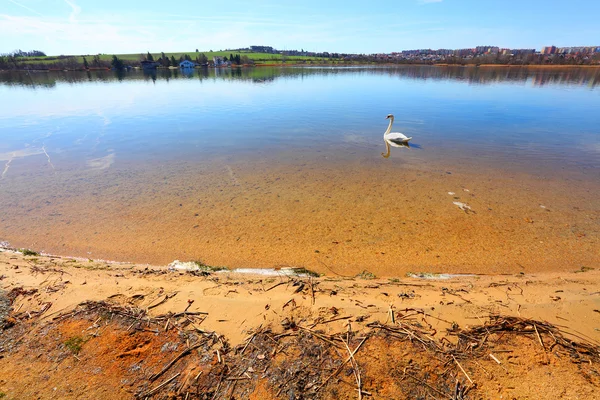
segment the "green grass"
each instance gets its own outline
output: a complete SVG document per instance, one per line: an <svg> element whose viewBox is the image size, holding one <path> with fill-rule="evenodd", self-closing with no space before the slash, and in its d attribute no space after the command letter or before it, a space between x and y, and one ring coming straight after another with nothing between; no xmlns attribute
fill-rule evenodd
<svg viewBox="0 0 600 400"><path fill-rule="evenodd" d="M220 266L210 266L199 260L197 260L191 261L198 266L201 271L214 272L226 270L228 270L228 268Z"/></svg>
<svg viewBox="0 0 600 400"><path fill-rule="evenodd" d="M594 268L585 266L582 266L579 270L573 271L576 273L581 273L590 271L594 270Z"/></svg>
<svg viewBox="0 0 600 400"><path fill-rule="evenodd" d="M371 279L375 279L376 277L376 275L371 272L370 272L366 270L363 271L357 275L356 276L357 278L369 280Z"/></svg>
<svg viewBox="0 0 600 400"><path fill-rule="evenodd" d="M319 274L304 267L293 267L292 270L296 275L304 275L314 277L320 277L320 274Z"/></svg>
<svg viewBox="0 0 600 400"><path fill-rule="evenodd" d="M211 62L214 56L229 57L230 54L243 56L247 56L258 64L281 63L283 55L277 54L259 53L247 51L202 51L198 52L168 52L164 54L171 59L173 55L178 61L181 56L189 55L193 59L203 53ZM338 59L331 59L318 57L300 56L285 56L287 65L302 61L325 62ZM65 59L58 59L57 56L48 56L44 57L24 57L19 59L23 62L30 63L51 63L65 61ZM144 59L147 53L120 54L116 54L117 57L125 61L139 61ZM111 61L114 54L100 54L99 57L101 61ZM78 63L83 63L83 55L74 55L69 57L74 57ZM94 55L84 55L89 63L91 63ZM151 53L155 60L161 57L161 53Z"/></svg>
<svg viewBox="0 0 600 400"><path fill-rule="evenodd" d="M230 54L243 56L246 55L252 60L273 61L282 61L282 54L274 54L260 53L245 51L201 51L199 52L173 52L165 53L166 56L170 58L173 56L177 59L182 56L188 55L193 59L203 53L211 61L214 56L229 57ZM117 54L118 57L124 60L133 60L138 61L142 59L142 53L136 54ZM317 57L295 56L286 56L286 60L320 60L321 58ZM99 59L108 61L112 60L112 54L101 54ZM161 53L151 53L155 60L161 57ZM88 61L90 61L93 55L88 56ZM143 56L145 57L146 53L144 53Z"/></svg>
<svg viewBox="0 0 600 400"><path fill-rule="evenodd" d="M80 352L83 345L86 341L83 337L75 336L65 341L64 344L68 350L69 349L73 354L77 354Z"/></svg>
<svg viewBox="0 0 600 400"><path fill-rule="evenodd" d="M37 252L29 249L20 249L19 251L25 256L39 256L41 255Z"/></svg>

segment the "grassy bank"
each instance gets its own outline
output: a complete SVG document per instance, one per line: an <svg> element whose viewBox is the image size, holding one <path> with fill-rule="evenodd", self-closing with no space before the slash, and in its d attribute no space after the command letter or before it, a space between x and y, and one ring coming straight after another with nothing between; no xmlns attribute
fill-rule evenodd
<svg viewBox="0 0 600 400"><path fill-rule="evenodd" d="M246 56L256 64L266 64L281 63L290 64L310 62L314 62L323 63L331 61L339 61L338 59L330 58L303 56L286 56L279 54L260 53L247 51L201 51L197 52L172 52L164 53L167 58L174 57L177 61L182 57L189 56L193 61L203 53L211 62L214 57L230 57L230 55L234 55ZM25 57L19 58L19 62L26 64L50 64L65 60L69 60L74 63L83 64L84 56L90 64L95 55L52 55L54 56L34 57ZM132 53L130 54L116 54L117 57L126 63L138 63L146 58L147 53ZM108 63L112 60L113 54L98 54L99 60ZM163 53L150 53L155 60L159 59Z"/></svg>

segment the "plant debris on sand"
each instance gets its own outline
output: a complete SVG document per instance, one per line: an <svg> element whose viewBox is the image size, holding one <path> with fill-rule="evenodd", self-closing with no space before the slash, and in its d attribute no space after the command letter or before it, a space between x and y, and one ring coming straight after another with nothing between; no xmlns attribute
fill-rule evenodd
<svg viewBox="0 0 600 400"><path fill-rule="evenodd" d="M160 399L452 399L512 398L510 392L531 384L530 398L549 398L562 389L561 396L591 399L600 398L600 347L591 340L564 333L561 328L545 322L522 318L494 315L479 325L462 329L455 324L446 332L437 332L428 321L435 317L419 309L391 310L387 322L374 321L358 332L353 329L356 318L344 318L347 323L343 332L327 333L318 327L340 317L310 324L282 311L281 326L259 326L238 346L232 347L224 336L201 328L206 313L185 311L151 316L143 309L110 301L86 301L74 309L43 320L39 316L12 311L13 324L0 329L0 390L8 398L76 398L117 399L121 398ZM541 385L554 385L551 392L539 392ZM22 290L14 297L31 295Z"/></svg>

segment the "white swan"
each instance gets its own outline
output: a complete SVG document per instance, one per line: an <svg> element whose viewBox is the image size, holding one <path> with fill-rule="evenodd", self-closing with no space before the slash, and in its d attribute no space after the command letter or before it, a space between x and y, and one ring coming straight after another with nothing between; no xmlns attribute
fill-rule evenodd
<svg viewBox="0 0 600 400"><path fill-rule="evenodd" d="M397 132L391 132L392 126L394 121L394 117L392 114L388 114L390 115L387 115L386 119L390 119L390 122L388 127L385 133L384 134L384 140L399 144L406 143L412 139L412 137L408 137L405 135L401 133Z"/></svg>
<svg viewBox="0 0 600 400"><path fill-rule="evenodd" d="M391 147L403 147L410 148L409 142L413 137L408 137L401 133L397 132L390 132L392 128L394 117L391 113L385 118L390 120L389 126L383 136L386 147L386 153L381 153L384 158L390 157Z"/></svg>

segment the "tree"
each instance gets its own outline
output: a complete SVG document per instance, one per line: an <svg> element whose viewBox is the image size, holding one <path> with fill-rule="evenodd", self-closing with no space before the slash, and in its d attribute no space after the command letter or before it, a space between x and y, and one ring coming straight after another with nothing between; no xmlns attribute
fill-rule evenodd
<svg viewBox="0 0 600 400"><path fill-rule="evenodd" d="M114 54L111 63L112 67L116 70L122 70L124 69L124 65L123 60L120 59L115 55Z"/></svg>
<svg viewBox="0 0 600 400"><path fill-rule="evenodd" d="M147 61L154 61L154 59L151 53L148 52L146 58Z"/></svg>
<svg viewBox="0 0 600 400"><path fill-rule="evenodd" d="M89 65L85 57L83 57L83 63L84 67L86 70L89 69Z"/></svg>
<svg viewBox="0 0 600 400"><path fill-rule="evenodd" d="M177 61L173 55L171 57L171 64L172 66L176 66L178 64Z"/></svg>
<svg viewBox="0 0 600 400"><path fill-rule="evenodd" d="M241 58L239 54L238 53L235 57L235 63L238 65L242 64L241 63Z"/></svg>
<svg viewBox="0 0 600 400"><path fill-rule="evenodd" d="M200 52L199 51L196 47L196 53Z"/></svg>

